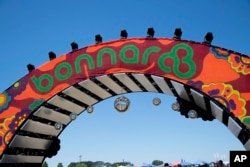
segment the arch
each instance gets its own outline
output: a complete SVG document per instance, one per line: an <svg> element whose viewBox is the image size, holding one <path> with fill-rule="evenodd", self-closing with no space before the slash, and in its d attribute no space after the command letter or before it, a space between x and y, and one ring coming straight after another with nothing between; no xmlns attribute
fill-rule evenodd
<svg viewBox="0 0 250 167"><path fill-rule="evenodd" d="M0 163L25 164L41 164L46 157L54 156L60 148L60 141L58 137L69 124L75 115L79 115L93 105L112 96L125 93L136 92L155 92L169 94L177 97L177 101L181 104L187 103L198 111L199 116L204 120L210 120L217 119L223 124L237 137L247 150L250 150L250 109L250 88L246 86L250 79L249 75L250 69L250 60L248 56L219 47L197 42L164 38L132 38L130 39L122 39L93 45L70 52L48 62L24 76L0 94L0 126L2 130L0 134Z"/></svg>

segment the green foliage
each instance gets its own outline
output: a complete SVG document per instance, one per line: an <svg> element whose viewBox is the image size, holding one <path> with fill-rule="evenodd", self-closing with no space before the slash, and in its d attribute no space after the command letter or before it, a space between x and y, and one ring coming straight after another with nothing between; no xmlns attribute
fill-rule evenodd
<svg viewBox="0 0 250 167"><path fill-rule="evenodd" d="M57 167L63 167L63 165L60 161L60 163L58 163Z"/></svg>
<svg viewBox="0 0 250 167"><path fill-rule="evenodd" d="M70 167L75 167L76 165L76 163L72 162L67 166Z"/></svg>
<svg viewBox="0 0 250 167"><path fill-rule="evenodd" d="M152 163L153 165L158 166L163 164L164 162L160 160L154 160Z"/></svg>
<svg viewBox="0 0 250 167"><path fill-rule="evenodd" d="M45 160L42 165L42 167L48 167L48 164Z"/></svg>
<svg viewBox="0 0 250 167"><path fill-rule="evenodd" d="M128 166L133 166L133 164L129 162L116 162L112 164L111 167L125 166L130 165Z"/></svg>
<svg viewBox="0 0 250 167"><path fill-rule="evenodd" d="M84 163L77 163L75 167L86 167L88 166Z"/></svg>
<svg viewBox="0 0 250 167"><path fill-rule="evenodd" d="M104 166L108 167L112 167L112 163L107 162L103 164L105 165Z"/></svg>
<svg viewBox="0 0 250 167"><path fill-rule="evenodd" d="M113 164L108 162L104 163L103 161L98 161L94 162L90 161L84 161L80 162L72 162L67 166L70 167L101 167L103 166L108 167L112 167L123 166L130 165L132 166L133 164L129 162L119 162L113 163Z"/></svg>

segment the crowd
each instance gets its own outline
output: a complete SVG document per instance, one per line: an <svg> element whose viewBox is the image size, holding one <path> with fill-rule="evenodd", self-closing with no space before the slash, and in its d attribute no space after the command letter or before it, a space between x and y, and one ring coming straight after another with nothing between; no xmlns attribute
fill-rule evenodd
<svg viewBox="0 0 250 167"><path fill-rule="evenodd" d="M186 165L178 164L173 164L175 165L167 163L166 164L165 162L164 167L230 167L230 164L228 163L225 164L222 160L218 160L220 161L207 163L195 164Z"/></svg>

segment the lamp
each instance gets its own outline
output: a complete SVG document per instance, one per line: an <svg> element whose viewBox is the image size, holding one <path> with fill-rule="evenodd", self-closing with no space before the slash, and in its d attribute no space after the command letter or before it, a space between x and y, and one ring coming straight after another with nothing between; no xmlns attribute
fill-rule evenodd
<svg viewBox="0 0 250 167"><path fill-rule="evenodd" d="M98 33L95 37L95 40L96 44L103 42L102 41L102 36L99 34Z"/></svg>
<svg viewBox="0 0 250 167"><path fill-rule="evenodd" d="M177 102L176 102L172 104L172 108L174 111L178 111L179 113L187 118L193 117L194 115L194 113L192 112L189 113L189 111L193 109L191 105L189 104L190 103L182 99L178 98L177 97ZM190 113L190 117L189 115ZM198 114L197 115L198 117Z"/></svg>
<svg viewBox="0 0 250 167"><path fill-rule="evenodd" d="M148 27L147 34L147 38L153 38L155 33L155 32L153 28L154 27L150 27L149 29Z"/></svg>
<svg viewBox="0 0 250 167"><path fill-rule="evenodd" d="M61 147L60 144L60 139L56 138L53 138L51 143L47 150L46 150L44 154L45 154L46 157L50 158L56 155L57 155L57 154Z"/></svg>
<svg viewBox="0 0 250 167"><path fill-rule="evenodd" d="M175 100L177 101L172 104L172 108L174 111L178 111L181 115L186 117L187 118L195 119L196 118L200 118L204 121L212 121L214 118L213 113L212 115L211 111L205 110L195 104L180 98L178 98Z"/></svg>
<svg viewBox="0 0 250 167"><path fill-rule="evenodd" d="M36 67L32 64L28 64L27 67L28 71L30 72L34 70L35 68Z"/></svg>
<svg viewBox="0 0 250 167"><path fill-rule="evenodd" d="M47 54L49 55L49 59L52 60L56 58L56 54L53 52L51 51Z"/></svg>
<svg viewBox="0 0 250 167"><path fill-rule="evenodd" d="M172 38L180 40L182 35L182 31L181 28L176 28L174 32L174 37Z"/></svg>
<svg viewBox="0 0 250 167"><path fill-rule="evenodd" d="M72 42L71 45L72 51L78 50L78 44L76 42Z"/></svg>
<svg viewBox="0 0 250 167"><path fill-rule="evenodd" d="M213 39L213 33L211 32L209 32L205 35L203 43L208 44L210 45Z"/></svg>
<svg viewBox="0 0 250 167"><path fill-rule="evenodd" d="M121 30L120 35L121 39L126 39L128 36L128 34L126 30L124 29L125 30Z"/></svg>

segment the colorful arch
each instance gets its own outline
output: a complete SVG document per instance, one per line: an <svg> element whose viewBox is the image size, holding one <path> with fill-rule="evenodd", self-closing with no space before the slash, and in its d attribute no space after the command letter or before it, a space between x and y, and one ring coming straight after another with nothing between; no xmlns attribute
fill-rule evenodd
<svg viewBox="0 0 250 167"><path fill-rule="evenodd" d="M41 164L45 158L53 156L60 148L59 136L71 121L70 117L72 113L79 115L89 107L107 98L120 94L134 92L158 92L176 96L178 101L186 102L200 109L202 114L208 116L208 120L216 118L222 123L239 139L246 149L250 151L250 89L247 85L250 81L250 57L222 48L202 43L190 41L162 38L132 38L112 41L93 45L70 52L48 62L24 76L0 94L0 163L23 164ZM58 130L53 126L59 122L64 126Z"/></svg>

